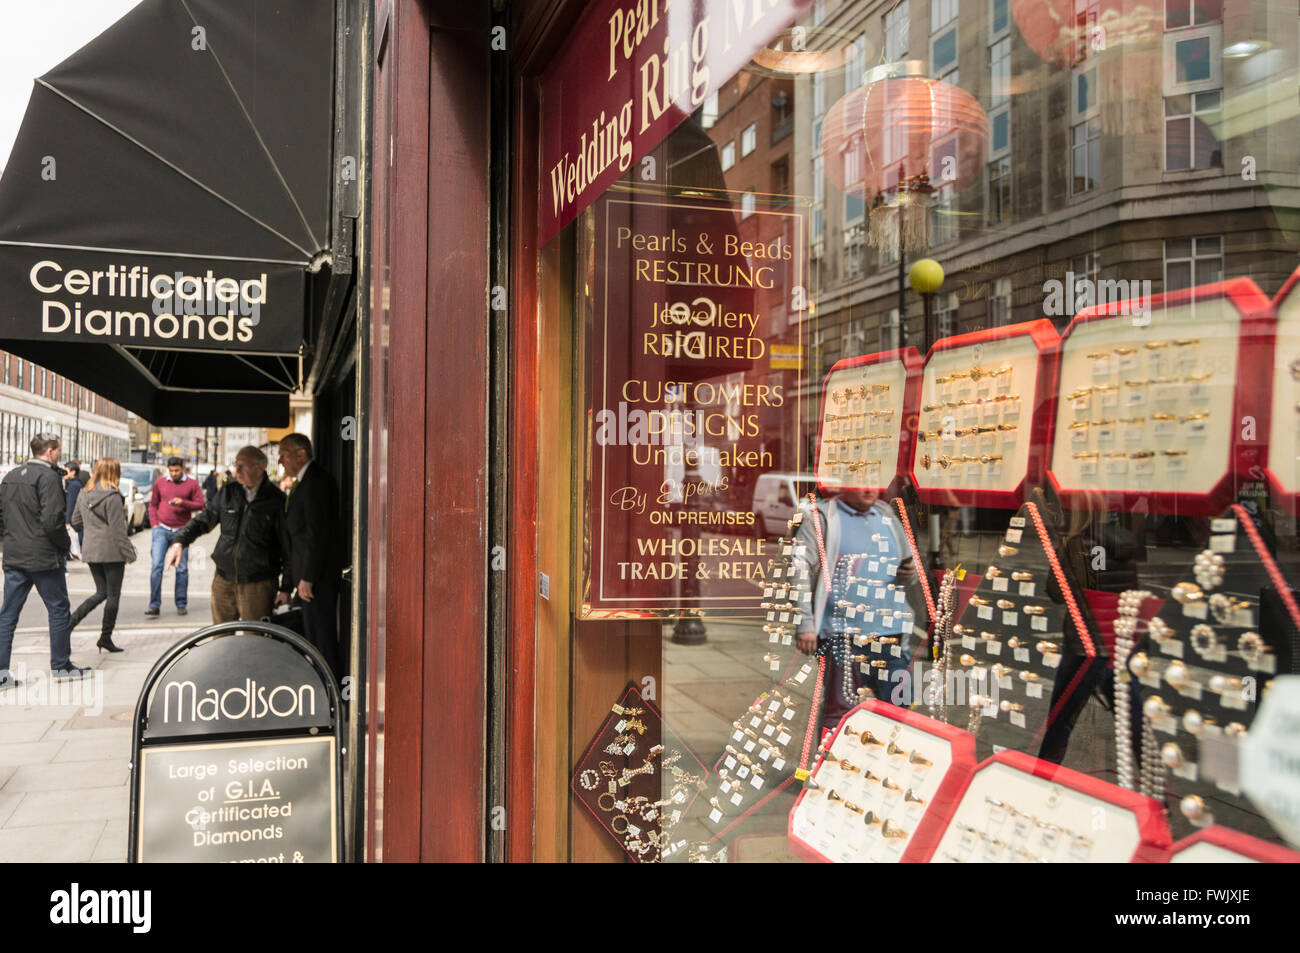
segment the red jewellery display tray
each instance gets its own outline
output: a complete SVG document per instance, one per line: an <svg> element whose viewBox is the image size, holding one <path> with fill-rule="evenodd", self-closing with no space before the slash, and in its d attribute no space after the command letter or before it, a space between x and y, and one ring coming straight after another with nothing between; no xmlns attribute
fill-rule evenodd
<svg viewBox="0 0 1300 953"><path fill-rule="evenodd" d="M1203 829L1175 843L1168 852L1166 859L1168 863L1200 863L1233 862L1232 858L1224 857L1225 852L1236 856L1239 861L1269 863L1300 863L1300 853L1281 845L1262 840L1222 826L1214 825Z"/></svg>
<svg viewBox="0 0 1300 953"><path fill-rule="evenodd" d="M816 469L819 487L823 490L846 488L893 492L912 455L922 362L921 354L914 346L840 360L834 365L823 380ZM890 391L874 395L870 388L888 385ZM862 465L878 455L880 467Z"/></svg>
<svg viewBox="0 0 1300 953"><path fill-rule="evenodd" d="M910 465L911 478L922 502L941 505L968 505L1012 509L1024 502L1030 488L1041 483L1045 467L1045 448L1055 376L1055 354L1059 338L1050 320L1040 320L963 334L937 341L927 355L919 386L917 438Z"/></svg>
<svg viewBox="0 0 1300 953"><path fill-rule="evenodd" d="M1266 440L1267 477L1275 500L1288 514L1295 514L1300 500L1300 445L1300 379L1291 364L1300 360L1300 267L1283 286L1273 303L1275 321L1266 337L1264 368L1270 385L1267 400L1262 400L1263 408L1258 426L1261 439Z"/></svg>
<svg viewBox="0 0 1300 953"><path fill-rule="evenodd" d="M1080 772L1015 751L1001 751L980 764L961 791L932 856L933 861L1018 861L1053 860L1081 862L1163 862L1172 841L1160 802Z"/></svg>
<svg viewBox="0 0 1300 953"><path fill-rule="evenodd" d="M870 698L847 713L823 747L822 757L812 768L811 779L790 810L788 829L791 849L801 857L816 862L924 862L934 850L952 808L975 768L975 740L968 732L912 711Z"/></svg>
<svg viewBox="0 0 1300 953"><path fill-rule="evenodd" d="M1202 516L1218 514L1234 495L1237 478L1259 479L1267 441L1269 350L1273 324L1271 303L1251 279L1242 278L1154 296L1146 303L1136 299L1087 308L1075 317L1061 337L1046 452L1049 481L1065 506L1095 510L1128 510L1141 499L1147 511Z"/></svg>

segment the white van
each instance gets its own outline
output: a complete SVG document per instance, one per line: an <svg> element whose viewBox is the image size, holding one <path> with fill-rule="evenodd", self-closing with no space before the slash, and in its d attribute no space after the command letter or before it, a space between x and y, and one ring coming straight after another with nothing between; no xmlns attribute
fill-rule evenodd
<svg viewBox="0 0 1300 953"><path fill-rule="evenodd" d="M798 502L817 491L818 482L815 475L807 474L773 472L760 475L755 484L752 511L755 517L754 532L756 536L776 536L785 534Z"/></svg>

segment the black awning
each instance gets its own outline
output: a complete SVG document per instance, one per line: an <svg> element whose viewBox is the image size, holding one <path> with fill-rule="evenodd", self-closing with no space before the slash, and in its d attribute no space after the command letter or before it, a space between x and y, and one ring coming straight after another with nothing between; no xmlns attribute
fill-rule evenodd
<svg viewBox="0 0 1300 953"><path fill-rule="evenodd" d="M287 424L289 392L296 387L308 296L307 271L329 246L334 10L329 0L145 0L105 32L36 82L15 146L0 182L0 347L38 362L159 424Z"/></svg>

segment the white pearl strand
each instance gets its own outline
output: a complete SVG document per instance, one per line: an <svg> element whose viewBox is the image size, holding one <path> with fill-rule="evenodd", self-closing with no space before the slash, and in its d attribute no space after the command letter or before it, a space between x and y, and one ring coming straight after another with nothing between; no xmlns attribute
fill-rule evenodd
<svg viewBox="0 0 1300 953"><path fill-rule="evenodd" d="M1127 668L1128 660L1134 646L1141 604L1146 599L1155 597L1148 590L1128 590L1120 595L1117 614L1113 625L1115 636L1114 682L1114 724L1118 782L1123 788L1135 790L1135 769L1131 732L1131 711L1130 674Z"/></svg>

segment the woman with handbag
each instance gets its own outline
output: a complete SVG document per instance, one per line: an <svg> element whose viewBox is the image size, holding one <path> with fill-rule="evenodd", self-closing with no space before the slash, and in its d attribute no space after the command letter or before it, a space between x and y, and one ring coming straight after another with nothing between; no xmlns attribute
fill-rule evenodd
<svg viewBox="0 0 1300 953"><path fill-rule="evenodd" d="M72 612L72 625L74 629L98 604L106 602L97 648L113 653L123 651L111 638L118 611L126 563L135 561L137 553L128 536L124 502L119 489L121 474L120 461L106 457L97 461L90 481L78 497L72 520L73 528L85 530L81 559L89 565L97 590Z"/></svg>

